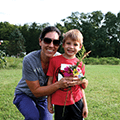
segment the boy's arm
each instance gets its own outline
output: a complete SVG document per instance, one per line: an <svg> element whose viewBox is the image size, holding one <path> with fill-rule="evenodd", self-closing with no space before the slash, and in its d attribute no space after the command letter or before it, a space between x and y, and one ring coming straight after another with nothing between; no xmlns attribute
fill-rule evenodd
<svg viewBox="0 0 120 120"><path fill-rule="evenodd" d="M82 88L83 98L83 113L82 114L83 118L86 118L88 115L88 110L87 103L84 90Z"/></svg>
<svg viewBox="0 0 120 120"><path fill-rule="evenodd" d="M83 79L81 84L81 80L80 82L80 86L83 90L84 89L88 86L88 80L84 79Z"/></svg>
<svg viewBox="0 0 120 120"><path fill-rule="evenodd" d="M48 103L48 110L50 113L54 113L53 109L53 105L51 103L51 95L49 95L47 99ZM53 80L53 77L50 76L48 80L48 81L47 85L51 85Z"/></svg>

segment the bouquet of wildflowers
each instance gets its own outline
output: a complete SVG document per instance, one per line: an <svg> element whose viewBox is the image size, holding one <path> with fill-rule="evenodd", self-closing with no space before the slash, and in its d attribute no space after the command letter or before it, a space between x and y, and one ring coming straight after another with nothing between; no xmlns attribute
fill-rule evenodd
<svg viewBox="0 0 120 120"><path fill-rule="evenodd" d="M85 78L82 73L81 69L78 67L79 63L78 61L76 65L66 66L68 67L64 68L64 76L68 77L73 76L77 76L81 81Z"/></svg>

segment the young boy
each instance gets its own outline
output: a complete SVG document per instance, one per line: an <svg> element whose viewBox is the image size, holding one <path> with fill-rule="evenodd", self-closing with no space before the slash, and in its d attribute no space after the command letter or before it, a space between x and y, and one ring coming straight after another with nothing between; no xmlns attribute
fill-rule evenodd
<svg viewBox="0 0 120 120"><path fill-rule="evenodd" d="M64 89L60 89L58 90L50 96L48 96L48 109L50 113L53 113L53 108L52 104L54 104L55 112L55 120L83 120L83 118L87 117L88 112L87 105L85 97L84 90L79 86L81 85L76 85L72 87L71 86L72 94L71 92L68 88ZM47 74L49 77L48 81L48 85L54 83L63 77L65 77L64 74L64 68L67 66L72 65L76 65L77 61L79 61L76 57L77 52L81 49L83 41L83 37L80 31L76 29L73 29L69 31L64 35L63 42L64 54L51 58L49 65L49 68ZM81 70L84 76L85 72L85 66L82 65L82 62L80 62L80 63L78 66ZM84 83L84 80L80 83L80 84ZM65 112L63 109L65 104ZM61 115L64 114L64 116Z"/></svg>

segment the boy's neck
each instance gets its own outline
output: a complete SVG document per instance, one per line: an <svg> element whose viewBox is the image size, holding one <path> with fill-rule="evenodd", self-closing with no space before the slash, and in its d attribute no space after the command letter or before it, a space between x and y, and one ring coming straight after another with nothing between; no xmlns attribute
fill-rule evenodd
<svg viewBox="0 0 120 120"><path fill-rule="evenodd" d="M77 57L75 55L73 56L69 56L64 53L62 54L64 58L68 59L72 59Z"/></svg>

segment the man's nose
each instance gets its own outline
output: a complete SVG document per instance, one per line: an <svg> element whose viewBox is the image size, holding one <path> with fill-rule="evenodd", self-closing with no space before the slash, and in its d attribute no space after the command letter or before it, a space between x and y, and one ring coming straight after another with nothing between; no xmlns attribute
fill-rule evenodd
<svg viewBox="0 0 120 120"><path fill-rule="evenodd" d="M48 45L51 47L55 46L54 45L52 40L51 43Z"/></svg>

